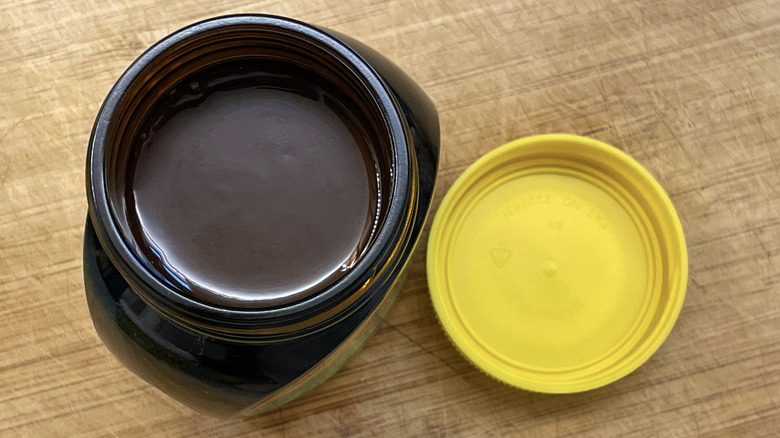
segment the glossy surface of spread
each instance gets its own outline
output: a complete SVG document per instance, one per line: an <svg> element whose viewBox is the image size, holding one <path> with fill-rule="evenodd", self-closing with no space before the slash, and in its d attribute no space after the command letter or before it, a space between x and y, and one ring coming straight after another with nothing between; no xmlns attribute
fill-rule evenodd
<svg viewBox="0 0 780 438"><path fill-rule="evenodd" d="M128 220L136 246L156 273L170 284L198 300L229 307L272 307L303 299L335 281L357 261L370 239L379 216L378 171L369 133L354 104L324 78L291 64L268 61L242 61L222 64L192 75L178 85L152 109L142 126L131 154L125 193Z"/></svg>

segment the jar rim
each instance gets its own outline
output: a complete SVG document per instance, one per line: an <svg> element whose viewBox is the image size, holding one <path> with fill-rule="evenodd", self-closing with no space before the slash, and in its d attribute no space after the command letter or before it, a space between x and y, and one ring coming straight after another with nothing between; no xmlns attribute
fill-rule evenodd
<svg viewBox="0 0 780 438"><path fill-rule="evenodd" d="M360 56L343 42L317 27L285 17L260 14L246 14L216 17L193 24L169 35L151 47L132 63L109 92L97 116L91 136L87 158L87 191L90 217L95 225L96 232L109 257L132 287L155 308L177 319L212 326L251 327L261 322L285 325L308 318L322 310L337 306L346 293L365 282L388 255L387 247L398 237L398 228L403 226L407 215L410 181L409 167L412 162L411 147L404 118L392 93L376 71ZM380 228L373 243L349 272L323 290L300 301L271 308L229 308L206 303L187 296L164 282L141 261L125 239L112 212L106 181L106 151L114 117L123 98L133 84L144 79L143 74L149 66L174 47L197 36L235 26L266 31L270 29L308 40L323 48L325 53L343 63L362 83L373 99L383 119L391 150L393 183L384 224Z"/></svg>

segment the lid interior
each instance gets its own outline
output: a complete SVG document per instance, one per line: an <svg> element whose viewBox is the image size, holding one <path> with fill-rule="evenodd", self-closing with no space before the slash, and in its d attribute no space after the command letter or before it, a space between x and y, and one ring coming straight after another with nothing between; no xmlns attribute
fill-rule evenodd
<svg viewBox="0 0 780 438"><path fill-rule="evenodd" d="M429 248L429 282L436 311L452 340L471 361L494 377L513 385L544 392L573 392L601 386L634 370L660 345L677 317L684 293L687 262L681 227L669 199L647 171L627 155L603 143L577 136L551 135L524 138L491 152L466 171L447 194L434 223Z"/></svg>

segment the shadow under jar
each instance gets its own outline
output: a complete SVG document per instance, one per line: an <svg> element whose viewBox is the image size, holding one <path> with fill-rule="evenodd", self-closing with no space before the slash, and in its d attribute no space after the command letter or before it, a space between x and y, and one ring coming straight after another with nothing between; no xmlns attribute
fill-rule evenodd
<svg viewBox="0 0 780 438"><path fill-rule="evenodd" d="M201 412L223 417L248 415L269 410L298 396L332 375L374 330L401 287L429 208L438 164L439 130L436 110L424 93L399 69L373 50L343 35L286 18L263 15L217 17L188 27L163 39L132 64L109 93L95 123L87 156L87 187L89 210L84 242L84 275L88 304L96 330L109 349L127 368L178 400Z"/></svg>

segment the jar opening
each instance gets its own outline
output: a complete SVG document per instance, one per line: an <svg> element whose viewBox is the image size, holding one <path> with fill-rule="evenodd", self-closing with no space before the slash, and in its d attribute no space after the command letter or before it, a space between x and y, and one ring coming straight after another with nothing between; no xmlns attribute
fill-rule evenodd
<svg viewBox="0 0 780 438"><path fill-rule="evenodd" d="M105 135L103 177L109 213L122 241L144 270L176 293L209 306L240 309L275 309L311 298L342 280L368 253L388 221L397 183L398 144L376 92L353 67L323 42L277 26L214 26L209 31L190 34L154 57L128 85L117 104Z"/></svg>

